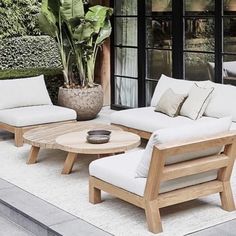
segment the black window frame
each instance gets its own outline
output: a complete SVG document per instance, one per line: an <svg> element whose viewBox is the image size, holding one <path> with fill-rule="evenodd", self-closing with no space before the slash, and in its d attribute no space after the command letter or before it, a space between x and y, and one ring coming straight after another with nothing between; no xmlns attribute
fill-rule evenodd
<svg viewBox="0 0 236 236"><path fill-rule="evenodd" d="M184 0L177 1L173 0L172 3L172 63L172 77L179 79L185 79L185 71L184 52L194 52L194 50L185 50L184 45L185 36L184 33L185 22L185 18L191 17L191 15L184 15ZM146 78L146 52L148 49L146 43L146 19L151 16L146 14L146 1L142 0L138 0L138 13L137 17L138 25L138 46L137 44L138 52L138 107L142 107L146 106L146 83L150 80ZM215 39L215 48L213 52L208 52L214 54L215 62L215 66L214 70L215 74L215 78L214 82L219 83L223 83L223 76L222 72L223 62L223 57L226 55L236 55L236 51L235 53L224 52L223 43L224 36L223 21L224 17L236 17L236 16L232 15L224 15L224 0L214 0L215 8L214 14L209 16L205 15L204 17L213 17L215 24L215 31L214 35ZM115 64L114 66L115 57L114 50L116 45L114 43L114 29L111 38L111 108L117 110L131 108L115 104L115 78L114 72ZM112 24L113 30L115 26L114 19L117 16L112 16ZM111 0L111 6L114 7L114 2L120 0ZM152 81L157 83L159 81L151 80ZM159 50L156 47L152 49ZM159 17L165 17L164 15ZM208 53L206 50L204 53ZM202 15L198 17L203 17Z"/></svg>

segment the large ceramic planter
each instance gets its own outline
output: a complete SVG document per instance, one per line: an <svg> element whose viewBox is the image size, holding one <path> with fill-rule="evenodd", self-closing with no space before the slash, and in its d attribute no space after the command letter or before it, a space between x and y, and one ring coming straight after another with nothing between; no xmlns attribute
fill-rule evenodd
<svg viewBox="0 0 236 236"><path fill-rule="evenodd" d="M98 85L91 88L75 89L70 89L61 87L59 88L58 103L59 105L73 109L77 112L77 119L80 120L89 120L95 118L100 111L103 105L103 91L102 86Z"/></svg>

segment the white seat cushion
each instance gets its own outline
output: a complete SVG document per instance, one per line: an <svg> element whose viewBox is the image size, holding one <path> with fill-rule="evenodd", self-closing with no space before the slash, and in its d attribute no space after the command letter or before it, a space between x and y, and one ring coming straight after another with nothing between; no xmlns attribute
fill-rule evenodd
<svg viewBox="0 0 236 236"><path fill-rule="evenodd" d="M43 75L35 77L22 79L0 80L0 110L4 109L8 109L12 108L29 106L46 105L52 105L52 103L47 90L46 87L44 80L44 76Z"/></svg>
<svg viewBox="0 0 236 236"><path fill-rule="evenodd" d="M18 127L22 127L26 126L42 124L72 120L76 119L76 113L74 110L62 107L51 105L41 105L43 106L39 106L23 107L10 109L0 110L0 122L10 125Z"/></svg>
<svg viewBox="0 0 236 236"><path fill-rule="evenodd" d="M151 132L151 133L157 130L170 127L183 126L181 125L191 124L195 122L203 122L209 120L215 120L215 118L205 117L200 118L196 121L189 119L191 118L180 116L174 117L170 117L162 113L154 111L155 107L144 107L146 108L141 108L131 109L120 111L115 112L110 116L111 123L121 125L132 128L145 131L147 132Z"/></svg>
<svg viewBox="0 0 236 236"><path fill-rule="evenodd" d="M143 196L144 194L146 182L146 178L135 178L135 173L137 166L141 159L143 153L143 149L139 151L129 152L129 153L113 156L100 159L94 161L90 164L89 169L90 175L123 189L138 195ZM164 182L161 185L161 189L160 193L162 193L201 183L209 181L216 179L217 175L217 171L213 171L204 173L186 177Z"/></svg>

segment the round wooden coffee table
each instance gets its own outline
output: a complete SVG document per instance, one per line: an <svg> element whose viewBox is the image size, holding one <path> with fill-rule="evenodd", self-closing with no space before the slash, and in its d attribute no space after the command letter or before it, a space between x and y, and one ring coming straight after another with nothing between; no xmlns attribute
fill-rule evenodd
<svg viewBox="0 0 236 236"><path fill-rule="evenodd" d="M75 131L78 131L92 129L97 129L118 130L122 130L122 129L112 125L107 125L107 124L88 121L83 121L85 122L73 122L65 124L51 124L39 127L39 128L32 129L28 131L23 135L24 141L26 143L30 144L31 148L27 162L27 164L35 164L37 161L37 159L40 148L52 149L56 149L58 148L55 141L58 136Z"/></svg>
<svg viewBox="0 0 236 236"><path fill-rule="evenodd" d="M64 174L68 174L71 172L74 163L77 157L77 154L96 154L105 156L110 155L121 153L136 147L140 145L140 136L137 135L130 132L114 130L112 130L110 140L108 143L102 144L92 144L88 143L86 139L88 130L83 130L83 131L67 133L56 138L56 143L57 148L69 152L62 172Z"/></svg>

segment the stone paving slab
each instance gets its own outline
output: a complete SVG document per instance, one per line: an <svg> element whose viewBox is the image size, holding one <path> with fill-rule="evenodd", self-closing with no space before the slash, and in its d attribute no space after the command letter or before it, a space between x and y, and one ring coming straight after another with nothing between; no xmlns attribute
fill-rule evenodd
<svg viewBox="0 0 236 236"><path fill-rule="evenodd" d="M38 221L45 225L49 226L55 224L61 223L65 221L72 220L76 219L77 218L44 201L32 195L17 187L12 187L14 188L10 188L0 189L0 199L5 202L17 209L25 213L25 214Z"/></svg>
<svg viewBox="0 0 236 236"><path fill-rule="evenodd" d="M51 228L62 235L65 236L77 235L79 231L79 235L94 236L109 236L110 234L97 228L90 224L80 219L78 219L70 221L55 225L54 224Z"/></svg>
<svg viewBox="0 0 236 236"><path fill-rule="evenodd" d="M70 235L77 236L87 236L91 235L98 236L106 236L110 235L110 234L77 217L68 213L29 193L1 179L0 180L0 214L33 233L40 236Z"/></svg>
<svg viewBox="0 0 236 236"><path fill-rule="evenodd" d="M33 234L27 231L21 227L10 221L5 218L0 216L0 235L9 236L34 236Z"/></svg>
<svg viewBox="0 0 236 236"><path fill-rule="evenodd" d="M187 235L190 236L235 236L236 234L236 220L232 220L225 223L220 224L213 227L208 228L204 230L202 230L192 234Z"/></svg>
<svg viewBox="0 0 236 236"><path fill-rule="evenodd" d="M112 235L87 222L68 213L27 192L0 178L0 235L9 236L15 235L24 236L36 234L38 236L59 236L57 235L70 236L105 236ZM230 221L187 235L190 236L236 236L236 219L231 221ZM33 234L23 230L23 232L19 231L19 234L15 233L20 227L16 226L19 225L33 233ZM9 219L17 224L12 223L14 227L11 228L10 223L3 219L7 218Z"/></svg>
<svg viewBox="0 0 236 236"><path fill-rule="evenodd" d="M10 188L14 187L14 185L4 180L0 179L0 190L3 189Z"/></svg>

